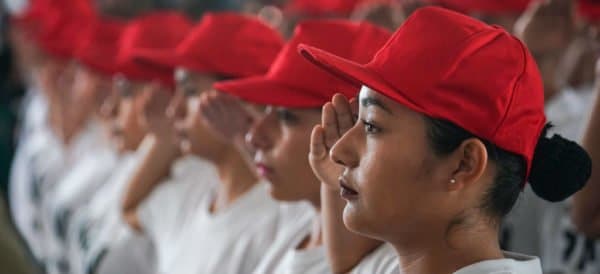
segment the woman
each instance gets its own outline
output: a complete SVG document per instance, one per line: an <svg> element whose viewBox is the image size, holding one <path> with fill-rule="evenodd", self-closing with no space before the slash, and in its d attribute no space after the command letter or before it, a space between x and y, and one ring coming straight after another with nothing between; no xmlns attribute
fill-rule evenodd
<svg viewBox="0 0 600 274"><path fill-rule="evenodd" d="M340 91L352 96L356 93L356 89L312 67L298 55L296 48L299 43L309 43L325 47L360 62L369 59L373 53L389 36L388 32L367 23L357 24L342 20L317 20L302 22L296 29L293 37L279 54L267 75L237 80L221 82L214 85L217 90L236 96L248 102L267 106L264 117L254 122L246 135L246 139L255 152L254 159L257 173L268 181L271 195L277 200L285 202L307 201L314 210L306 210L301 216L293 216L295 221L283 226L280 233L254 273L313 273L348 272L358 265L365 256L381 243L368 240L353 238L367 247L360 246L353 242L345 242L347 246L327 245L334 237L326 237L329 230L322 226L329 224L329 218L321 218L321 211L325 212L321 198L321 185L319 179L315 177L305 156L309 151L310 133L312 128L321 121L320 107L329 100L335 91ZM211 104L221 104L209 94L204 96L202 106L215 128L223 127L222 123L214 122L231 110L231 104L224 104L228 107L210 107ZM332 262L328 264L327 255ZM336 40L330 39L335 34ZM354 248L359 251L356 256ZM341 233L349 233L344 229Z"/></svg>
<svg viewBox="0 0 600 274"><path fill-rule="evenodd" d="M163 134L153 134L159 145L154 145L140 173L147 175L161 167L172 168L168 176L156 177L151 180L133 180L125 201L125 215L130 225L151 238L157 251L158 273L251 273L275 237L283 214L278 204L270 198L265 184L255 174L242 154L234 144L225 141L214 134L205 126L199 113L199 96L210 87L217 79L258 75L266 71L283 45L283 40L277 32L257 18L233 13L207 13L176 48L145 53L139 56L140 61L177 69L176 74L177 90L167 110L148 115L146 120L151 127L162 129ZM181 151L186 157L157 164L159 150L176 156ZM168 100L149 100L151 106ZM232 35L216 38L224 32ZM198 158L202 159L201 163L190 161ZM242 48L237 41L245 41Z"/></svg>
<svg viewBox="0 0 600 274"><path fill-rule="evenodd" d="M345 167L340 179L341 194L348 202L344 210L344 223L352 231L388 242L394 246L401 266L401 273L542 273L539 260L534 257L502 252L498 243L499 223L514 205L523 186L528 180L539 197L553 201L562 200L580 189L589 176L591 163L586 153L578 146L557 136L546 138L542 83L534 61L522 43L501 29L441 8L424 8L414 13L367 65L359 65L312 47L300 46L301 53L309 60L350 83L363 86L359 98L359 121L341 136L331 150L331 158Z"/></svg>

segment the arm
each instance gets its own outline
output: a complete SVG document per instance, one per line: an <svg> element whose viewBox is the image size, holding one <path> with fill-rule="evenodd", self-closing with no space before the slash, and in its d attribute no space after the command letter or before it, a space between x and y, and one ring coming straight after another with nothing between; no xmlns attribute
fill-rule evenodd
<svg viewBox="0 0 600 274"><path fill-rule="evenodd" d="M128 183L128 188L122 206L123 219L135 230L141 233L142 229L137 212L137 208L168 175L170 171L172 163L180 156L180 150L173 134L172 122L168 120L165 114L165 109L170 98L166 93L159 90L153 86L150 90L146 90L143 94L142 103L137 115L142 118L141 120L149 133L146 136L138 149L138 153L143 153L143 158L140 164Z"/></svg>
<svg viewBox="0 0 600 274"><path fill-rule="evenodd" d="M331 268L334 273L348 273L376 248L382 244L382 242L359 235L348 230L343 223L343 212L346 202L340 197L339 192L338 176L342 173L342 167L333 162L329 156L329 150L341 136L345 132L353 126L354 122L352 107L347 99L337 94L331 103L326 104L323 108L322 123L314 128L311 138L311 148L309 160L314 173L322 182L321 192L323 232L323 238Z"/></svg>
<svg viewBox="0 0 600 274"><path fill-rule="evenodd" d="M591 176L585 187L580 191L574 195L573 204L571 215L574 223L578 229L587 236L594 238L600 236L600 200L598 197L600 194L600 165L597 164L600 160L600 96L597 96L589 123L582 142L583 146L589 154L593 163ZM600 78L597 74L596 79L596 92L598 92L600 85ZM596 70L598 71L598 65Z"/></svg>
<svg viewBox="0 0 600 274"><path fill-rule="evenodd" d="M179 157L179 148L171 142L162 140L153 135L148 135L144 140L141 147L148 146L149 148L143 157L142 161L135 172L132 177L128 182L128 186L122 206L122 211L125 221L136 231L141 232L142 230L137 214L137 208L164 179L169 174L172 163Z"/></svg>

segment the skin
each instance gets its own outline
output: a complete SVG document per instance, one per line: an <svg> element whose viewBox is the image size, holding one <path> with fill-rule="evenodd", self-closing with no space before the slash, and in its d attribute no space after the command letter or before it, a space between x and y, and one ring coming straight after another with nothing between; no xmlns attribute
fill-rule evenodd
<svg viewBox="0 0 600 274"><path fill-rule="evenodd" d="M143 83L129 81L124 79L115 79L113 88L119 96L118 103L111 106L115 109L105 111L116 113L116 118L113 125L113 138L116 142L120 152L128 151L132 151L136 150L146 134L142 120L142 109L145 98L141 95L144 87Z"/></svg>
<svg viewBox="0 0 600 274"><path fill-rule="evenodd" d="M320 121L320 112L313 109L292 109L270 106L265 109L265 114L252 125L247 135L247 141L255 151L254 160L258 174L269 182L271 195L276 199L282 201L307 201L319 212L321 208L320 193L320 183L312 172L308 161L299 155L308 155L312 127ZM321 219L318 215L313 221L313 226L310 234L295 248L300 249L308 249L320 246L322 242L321 227ZM296 154L301 157L289 157Z"/></svg>
<svg viewBox="0 0 600 274"><path fill-rule="evenodd" d="M364 86L360 93L358 122L340 138L331 150L332 160L345 166L340 184L354 192L344 196L347 201L343 216L344 224L352 231L390 243L395 247L400 260L402 273L453 273L459 269L477 262L503 257L498 242L498 226L479 207L485 193L491 184L495 173L494 165L487 161L487 152L483 143L475 138L466 140L450 156L436 157L428 144L426 125L423 116Z"/></svg>
<svg viewBox="0 0 600 274"><path fill-rule="evenodd" d="M248 136L248 140L251 146L257 150L254 158L258 173L269 181L271 193L275 199L283 201L290 201L309 200L316 208L320 207L320 183L312 172L308 162L302 155L308 155L312 127L320 121L321 112L310 109L296 109L280 108L271 106L266 108L264 116L251 127ZM301 157L288 157L295 154Z"/></svg>
<svg viewBox="0 0 600 274"><path fill-rule="evenodd" d="M211 207L211 212L217 212L230 205L254 186L258 181L235 146L219 138L206 127L200 115L200 101L199 96L206 92L218 78L207 74L197 74L187 71L180 71L176 73L177 85L176 94L168 101L159 94L156 89L147 91L148 97L144 109L143 120L150 130L148 140L150 149L142 164L130 182L123 208L125 219L135 230L142 231L136 211L138 206L168 175L173 162L182 154L192 154L203 158L214 164L218 171L220 182L214 201ZM168 105L163 105L162 102L169 102Z"/></svg>
<svg viewBox="0 0 600 274"><path fill-rule="evenodd" d="M346 202L339 197L339 186L337 179L341 173L342 167L334 163L328 156L329 147L353 124L353 115L349 105L339 95L334 98L334 103L326 104L322 112L321 124L315 126L312 132L309 158L309 162L316 177L321 182L320 201L314 202L317 195L312 195L313 206L321 209L321 218L314 218L312 234L297 248L307 248L320 245L321 238L328 252L328 257L333 273L346 273L356 266L362 259L382 243L348 231L342 221L342 213ZM233 141L240 136L246 135L248 141L259 154L269 154L279 162L284 161L280 155L291 153L305 153L304 147L308 124L313 124L319 117L314 117L313 110L303 110L308 115L313 116L302 128L294 129L283 120L277 121L277 117L272 117L274 108L266 108L267 117L253 116L248 109L243 107L238 99L223 93L216 92L203 97L203 111L210 114L206 116L208 123L215 132L220 132L221 137ZM287 182L283 181L275 181L272 186L272 193L281 199L292 201L299 199L308 200L308 196L302 197L296 193L289 193ZM305 165L300 156L294 158L292 163L286 163L278 168L282 170L281 174L288 174L290 167L298 168ZM302 139L283 138L283 131L296 134L302 133ZM250 120L256 121L249 132L245 121ZM274 179L289 180L289 177L278 177ZM301 147L291 142L303 142ZM298 149L293 152L288 151L294 147ZM219 113L219 108L227 111ZM301 184L306 182L297 182Z"/></svg>
<svg viewBox="0 0 600 274"><path fill-rule="evenodd" d="M311 137L311 148L309 156L309 161L313 171L322 183L321 192L323 227L323 236L331 268L333 273L348 273L383 242L359 235L348 230L343 223L343 213L346 202L340 198L339 176L343 173L343 166L336 163L329 157L330 150L340 137L348 131L355 122L358 111L358 104L354 98L350 103L343 95L334 96L332 102L325 104L323 108L321 124L314 127Z"/></svg>

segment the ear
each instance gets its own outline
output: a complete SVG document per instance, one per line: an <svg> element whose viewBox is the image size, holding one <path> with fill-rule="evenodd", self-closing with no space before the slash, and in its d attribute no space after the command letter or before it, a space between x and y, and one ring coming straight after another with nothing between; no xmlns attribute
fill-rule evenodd
<svg viewBox="0 0 600 274"><path fill-rule="evenodd" d="M471 138L466 140L453 152L452 156L454 165L454 169L448 181L448 186L449 190L457 190L472 186L483 176L487 166L488 156L485 144L480 140L476 138ZM449 181L453 179L453 183Z"/></svg>

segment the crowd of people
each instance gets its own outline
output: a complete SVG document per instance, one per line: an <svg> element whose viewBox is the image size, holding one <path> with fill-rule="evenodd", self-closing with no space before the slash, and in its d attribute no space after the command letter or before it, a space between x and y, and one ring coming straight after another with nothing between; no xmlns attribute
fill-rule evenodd
<svg viewBox="0 0 600 274"><path fill-rule="evenodd" d="M600 62L600 0L317 0L261 1L177 1L180 5L153 4L148 0L114 1L92 0L12 0L3 2L3 56L9 57L1 86L0 119L0 159L6 159L7 186L0 205L0 273L101 274L301 274L352 273L451 274L600 274L597 238L600 232L600 168L593 164L600 160Z"/></svg>

